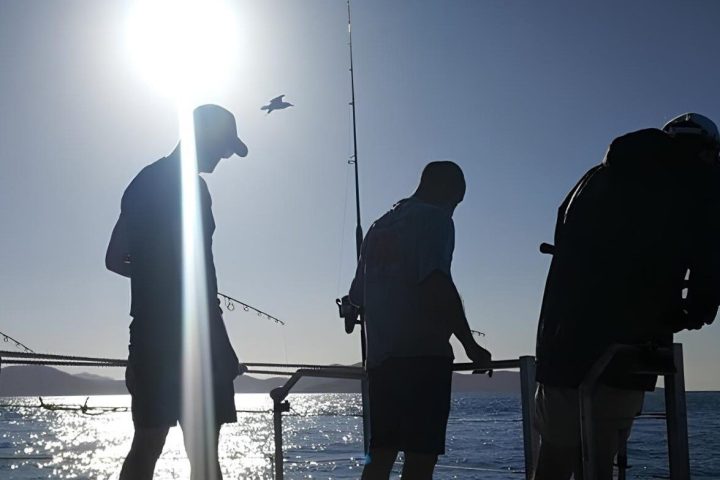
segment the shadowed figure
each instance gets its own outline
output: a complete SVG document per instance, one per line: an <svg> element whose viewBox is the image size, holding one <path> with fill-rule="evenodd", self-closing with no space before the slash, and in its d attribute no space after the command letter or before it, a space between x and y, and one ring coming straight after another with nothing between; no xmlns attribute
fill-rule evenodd
<svg viewBox="0 0 720 480"><path fill-rule="evenodd" d="M183 225L181 173L181 149L179 143L171 154L145 167L132 181L122 196L120 216L114 228L106 254L107 269L131 279L131 316L128 366L126 372L126 383L132 398L132 415L135 431L131 449L122 467L120 480L150 480L170 427L180 422L194 480L204 480L209 477L204 468L215 470L215 478L221 478L217 455L217 443L221 424L236 421L233 380L238 375L238 360L228 338L217 298L217 285L212 252L212 237L215 225L211 209L211 198L205 181L198 175L200 226L204 246L205 278L195 278L198 288L207 290L208 312L212 394L214 411L212 445L198 445L188 440L202 432L189 431L189 426L198 423L193 419L183 419L183 304ZM220 160L236 155L245 156L248 148L237 136L235 120L230 112L216 105L202 105L193 111L198 172L212 173Z"/></svg>
<svg viewBox="0 0 720 480"><path fill-rule="evenodd" d="M270 103L261 107L261 110L267 110L267 114L269 114L275 110L281 110L295 105L288 102L283 101L284 94L270 100Z"/></svg>
<svg viewBox="0 0 720 480"><path fill-rule="evenodd" d="M612 142L602 163L585 174L558 209L553 257L546 283L537 336L537 362L536 424L542 440L534 480L582 480L579 386L597 360L613 344L650 344L670 347L674 333L684 329L697 329L714 320L720 301L720 137L714 123L699 114L685 114L673 120L662 129L647 129L623 135ZM595 451L596 479L610 480L619 445L628 438L633 421L642 408L644 391L653 390L658 376L634 373L622 357L615 359L604 372L592 398Z"/></svg>
<svg viewBox="0 0 720 480"><path fill-rule="evenodd" d="M431 479L438 455L444 454L446 429L450 406L453 353L448 339L455 334L470 359L482 366L490 365L491 354L475 342L450 272L454 245L453 212L465 195L465 181L460 166L448 161L428 163L422 174L420 184L412 196L399 202L371 226L362 244L360 258L349 296L350 303L365 310L370 424L370 448L362 475L363 480L387 480L399 450L405 453L402 477L417 480Z"/></svg>

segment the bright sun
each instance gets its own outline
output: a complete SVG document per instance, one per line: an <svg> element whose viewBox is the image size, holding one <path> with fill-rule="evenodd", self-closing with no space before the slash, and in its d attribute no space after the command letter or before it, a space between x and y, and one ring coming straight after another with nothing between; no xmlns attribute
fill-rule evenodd
<svg viewBox="0 0 720 480"><path fill-rule="evenodd" d="M238 37L234 12L226 0L136 0L129 13L126 30L128 50L133 64L138 68L140 75L161 92L172 95L177 99L200 96L216 90L228 81L234 66L238 48Z"/></svg>

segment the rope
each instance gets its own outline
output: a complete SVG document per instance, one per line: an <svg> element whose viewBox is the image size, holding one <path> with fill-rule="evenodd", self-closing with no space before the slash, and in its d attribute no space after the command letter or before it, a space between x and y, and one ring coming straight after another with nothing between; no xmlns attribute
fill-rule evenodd
<svg viewBox="0 0 720 480"><path fill-rule="evenodd" d="M0 357L9 358L43 359L65 361L105 363L127 365L127 360L123 359L95 357L80 356L23 352L4 351L0 349ZM360 367L340 365L297 364L262 362L264 363L251 362L242 364L249 367L291 368L312 369L359 369Z"/></svg>
<svg viewBox="0 0 720 480"><path fill-rule="evenodd" d="M263 375L286 376L291 376L295 374L297 372L291 371L285 371L263 370L253 370L249 369L244 373L253 374Z"/></svg>
<svg viewBox="0 0 720 480"><path fill-rule="evenodd" d="M31 365L64 366L105 367L126 367L129 362L125 359L79 356L27 352L0 351L0 358L5 365ZM334 365L294 364L281 364L262 362L264 363L250 363L240 364L246 367L265 367L258 369L247 369L246 373L263 375L284 376L291 376L295 374L295 370L282 370L287 369L334 370L356 371L361 367Z"/></svg>
<svg viewBox="0 0 720 480"><path fill-rule="evenodd" d="M265 363L243 363L243 365L250 367L261 367L284 368L311 369L343 369L354 370L359 369L362 367L339 365L328 365L306 364L287 364Z"/></svg>
<svg viewBox="0 0 720 480"><path fill-rule="evenodd" d="M124 359L119 359L96 357L76 356L70 355L48 354L29 352L17 352L0 350L0 357L19 358L27 358L42 359L57 360L80 361L98 362L107 363L122 363L127 361Z"/></svg>
<svg viewBox="0 0 720 480"><path fill-rule="evenodd" d="M122 367L127 366L127 361L117 362L85 362L65 361L43 360L33 360L21 359L17 360L11 359L9 360L3 359L3 364L24 365L34 365L57 366L76 366L99 367Z"/></svg>
<svg viewBox="0 0 720 480"><path fill-rule="evenodd" d="M101 367L120 366L127 366L127 360L125 359L64 355L6 351L0 349L0 359L7 364L39 364L65 366L97 366ZM353 372L363 370L360 366L342 365L298 364L288 363L249 362L240 364L246 367L259 367L264 368L259 370L248 370L248 373L266 374L273 375L291 375L296 372L265 370L266 368L279 369L338 370ZM501 360L494 361L490 369L507 369L518 368L519 364L517 360ZM456 363L452 366L454 371L476 370L480 368L472 363Z"/></svg>

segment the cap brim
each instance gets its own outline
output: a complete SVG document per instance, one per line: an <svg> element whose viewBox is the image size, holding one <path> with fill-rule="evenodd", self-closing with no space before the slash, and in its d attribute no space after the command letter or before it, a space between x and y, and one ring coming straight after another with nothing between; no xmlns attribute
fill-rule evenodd
<svg viewBox="0 0 720 480"><path fill-rule="evenodd" d="M233 152L237 155L241 157L245 157L248 153L248 149L246 145L239 138L235 138L231 145Z"/></svg>

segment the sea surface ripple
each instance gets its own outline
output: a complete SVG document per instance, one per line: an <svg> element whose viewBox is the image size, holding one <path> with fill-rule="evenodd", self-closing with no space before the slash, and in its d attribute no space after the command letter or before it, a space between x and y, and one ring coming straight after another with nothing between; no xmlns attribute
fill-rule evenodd
<svg viewBox="0 0 720 480"><path fill-rule="evenodd" d="M0 400L0 478L17 480L54 479L116 479L132 438L133 431L130 413L125 411L104 413L94 416L72 411L52 411L40 408L37 398L17 397ZM511 479L522 480L524 476L520 399L518 395L495 394L454 394L447 436L447 454L440 459L435 479ZM360 397L352 394L299 394L289 396L291 411L283 417L285 452L285 474L287 479L344 479L359 478L363 459ZM237 394L236 405L240 411L238 423L224 426L221 434L220 461L226 479L273 479L273 456L272 404L268 395ZM693 479L716 479L720 478L720 405L720 392L694 392L687 395L692 471ZM668 478L664 420L638 419L629 444L630 479ZM156 479L189 479L189 467L183 447L181 429L172 428L156 470ZM87 406L124 407L129 406L129 396L93 396ZM43 399L47 404L83 405L85 397L53 397ZM663 409L662 396L656 393L647 396L645 410L656 412ZM394 478L399 478L400 467L398 463Z"/></svg>

